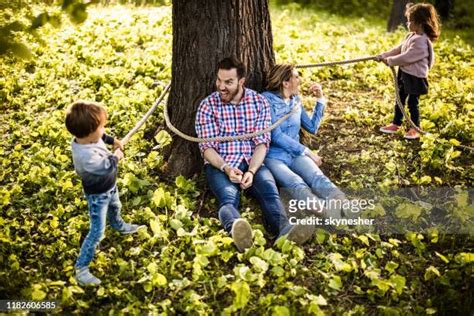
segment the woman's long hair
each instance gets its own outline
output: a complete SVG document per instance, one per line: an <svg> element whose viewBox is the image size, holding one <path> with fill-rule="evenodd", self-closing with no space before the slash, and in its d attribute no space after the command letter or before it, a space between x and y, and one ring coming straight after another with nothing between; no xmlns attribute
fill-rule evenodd
<svg viewBox="0 0 474 316"><path fill-rule="evenodd" d="M424 31L432 42L436 41L440 35L440 24L437 12L433 5L424 3L418 3L420 4L408 5L405 14L407 18L417 24L421 25Z"/></svg>
<svg viewBox="0 0 474 316"><path fill-rule="evenodd" d="M283 88L283 82L290 80L294 69L294 65L288 64L278 64L273 66L267 76L267 84L266 89L270 91L275 91L282 92Z"/></svg>
<svg viewBox="0 0 474 316"><path fill-rule="evenodd" d="M267 84L266 89L273 92L278 92L283 93L283 82L291 79L295 66L290 64L278 64L273 66L267 76ZM304 130L305 129L300 129L299 136L300 134L300 142L306 146L315 147L312 141L312 135Z"/></svg>

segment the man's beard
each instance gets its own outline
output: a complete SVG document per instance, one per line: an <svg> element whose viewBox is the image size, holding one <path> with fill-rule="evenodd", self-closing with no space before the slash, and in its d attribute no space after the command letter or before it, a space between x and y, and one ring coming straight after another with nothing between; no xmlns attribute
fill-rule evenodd
<svg viewBox="0 0 474 316"><path fill-rule="evenodd" d="M237 89L233 91L229 90L225 90L226 94L224 95L222 91L219 90L219 93L223 102L226 103L227 103L231 102L238 93L239 91L239 86Z"/></svg>

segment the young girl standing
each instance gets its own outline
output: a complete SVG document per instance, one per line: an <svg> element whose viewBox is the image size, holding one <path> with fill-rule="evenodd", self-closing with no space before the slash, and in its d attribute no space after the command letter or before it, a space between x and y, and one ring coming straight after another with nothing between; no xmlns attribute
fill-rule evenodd
<svg viewBox="0 0 474 316"><path fill-rule="evenodd" d="M403 106L407 101L411 118L417 127L420 127L419 111L418 107L420 95L428 94L428 84L427 75L434 62L434 55L432 43L438 39L440 34L439 20L435 8L430 4L408 4L405 14L408 20L407 25L410 32L405 38L402 44L389 51L377 56L378 61L382 61L389 66L399 66L397 78L399 87L399 93ZM394 118L391 124L380 128L381 132L390 134L395 133L399 130L404 116L396 103ZM407 139L415 139L419 138L419 134L415 128L410 128L404 137Z"/></svg>

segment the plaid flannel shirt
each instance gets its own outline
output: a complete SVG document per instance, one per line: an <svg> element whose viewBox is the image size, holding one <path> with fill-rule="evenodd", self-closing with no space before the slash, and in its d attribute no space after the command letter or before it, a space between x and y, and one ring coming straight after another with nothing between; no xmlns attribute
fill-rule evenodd
<svg viewBox="0 0 474 316"><path fill-rule="evenodd" d="M223 136L234 136L257 131L267 128L271 123L271 117L269 105L266 99L253 90L245 88L243 97L237 105L223 102L218 92L213 93L202 101L198 109L196 117L195 127L197 135L201 138ZM232 167L238 167L244 158L249 165L255 148L258 144L265 144L268 150L270 140L270 133L266 133L250 139L220 142L212 142L198 143L202 156L207 148L214 148L221 157Z"/></svg>

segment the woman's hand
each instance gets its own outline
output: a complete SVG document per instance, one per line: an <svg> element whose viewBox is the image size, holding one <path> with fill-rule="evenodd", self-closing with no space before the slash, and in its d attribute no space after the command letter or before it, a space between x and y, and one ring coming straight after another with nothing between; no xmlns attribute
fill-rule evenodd
<svg viewBox="0 0 474 316"><path fill-rule="evenodd" d="M318 167L322 165L322 158L318 155L314 153L310 150L308 150L306 155L315 162Z"/></svg>
<svg viewBox="0 0 474 316"><path fill-rule="evenodd" d="M322 86L318 83L313 83L310 87L310 91L314 96L318 98L322 98L323 96Z"/></svg>

